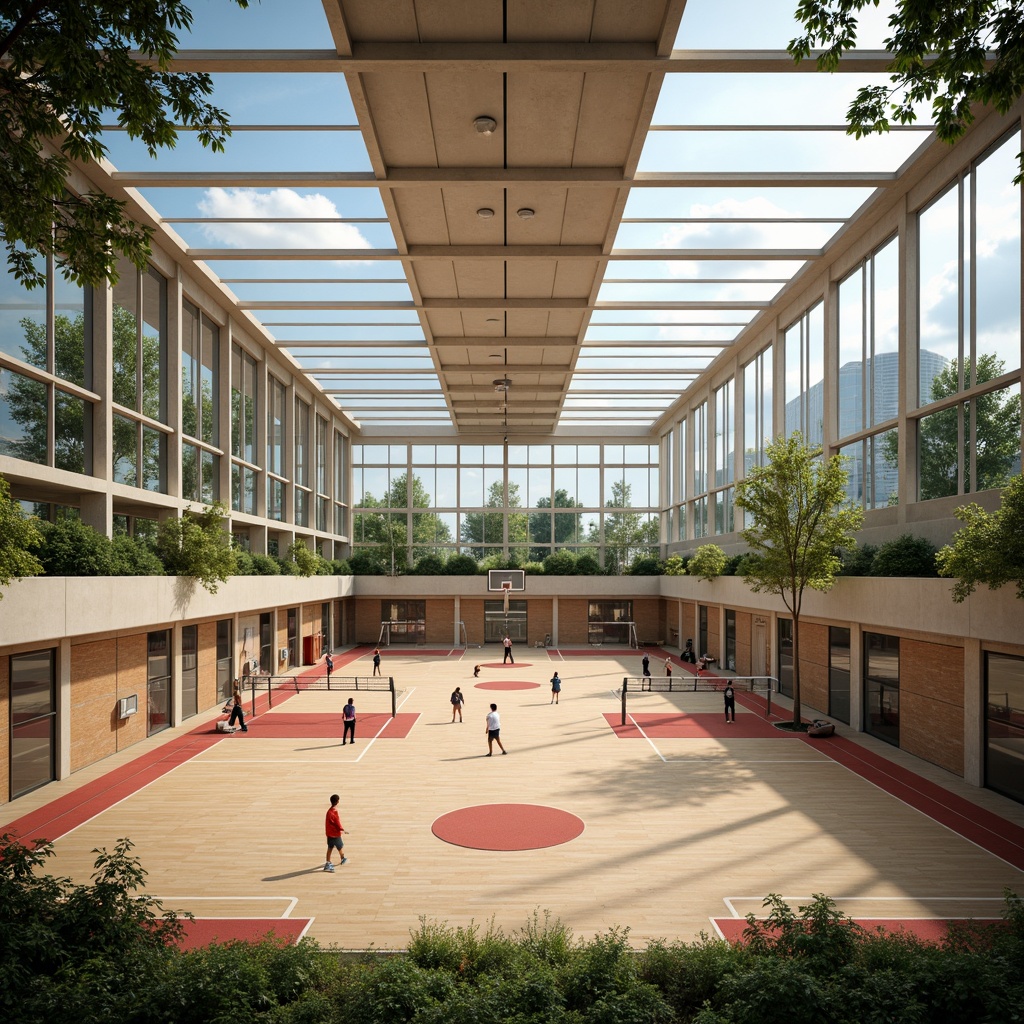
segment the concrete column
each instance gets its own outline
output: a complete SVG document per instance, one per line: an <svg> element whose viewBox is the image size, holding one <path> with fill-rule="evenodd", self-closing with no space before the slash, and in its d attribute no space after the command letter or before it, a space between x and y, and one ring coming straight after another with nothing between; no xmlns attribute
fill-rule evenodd
<svg viewBox="0 0 1024 1024"><path fill-rule="evenodd" d="M864 731L864 697L865 693L864 678L863 634L858 623L850 623L850 727L855 731L860 732Z"/></svg>
<svg viewBox="0 0 1024 1024"><path fill-rule="evenodd" d="M63 779L71 776L71 731L70 727L72 714L71 673L71 639L65 638L60 641L57 656L57 709L55 732L56 755L55 760L56 779Z"/></svg>
<svg viewBox="0 0 1024 1024"><path fill-rule="evenodd" d="M981 647L981 640L974 638L964 638L964 732L963 773L964 781L977 787L984 787L985 747L984 743L985 717L984 656Z"/></svg>

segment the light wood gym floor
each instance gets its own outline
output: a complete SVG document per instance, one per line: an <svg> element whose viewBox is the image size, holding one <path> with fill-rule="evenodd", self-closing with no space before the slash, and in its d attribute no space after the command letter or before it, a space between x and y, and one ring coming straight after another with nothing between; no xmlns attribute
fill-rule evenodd
<svg viewBox="0 0 1024 1024"><path fill-rule="evenodd" d="M261 738L261 715L249 721L249 732L189 743L188 733L212 728L220 710L160 734L107 761L0 808L0 832L25 819L38 825L52 808L75 807L76 794L173 749L173 767L94 802L32 834L56 838L49 870L86 882L98 849L130 836L147 875L147 891L171 907L207 919L285 918L322 943L353 949L403 948L421 916L460 925L493 923L511 933L536 911L548 911L583 937L622 925L636 946L656 937L689 939L716 931L715 920L759 912L764 895L775 892L797 902L825 892L857 919L998 918L1005 886L1024 895L1024 808L872 739L840 729L845 742L916 774L925 789L937 783L952 803L968 800L980 819L957 830L933 818L935 799L917 799L905 786L888 793L877 770L859 774L828 755L829 745L784 735L737 739L725 724L698 738L619 737L604 716L618 714L622 678L640 674L640 655L622 647L572 653L519 648L516 666L502 667L500 647L441 655L391 648L384 651L383 672L396 680L400 713L418 716L404 739L358 731L356 746L340 747L341 706L354 695L360 715L391 710L387 693L307 692L274 703L273 716L317 714L333 726L334 736ZM571 843L544 849L497 853L448 845L430 831L435 818L458 808L491 803L529 803L564 809L582 818L586 830ZM629 710L637 715L680 712L722 716L720 694L654 694L631 696ZM331 792L340 792L348 864L324 873L324 817ZM486 758L485 713L492 699L499 707L508 755ZM370 674L369 650L337 653L334 676ZM466 693L465 723L452 723L449 694L456 684ZM476 683L538 682L537 689L486 690ZM563 679L560 705L552 706L549 680L556 667ZM736 717L755 714L740 702ZM985 842L996 832L1004 844Z"/></svg>

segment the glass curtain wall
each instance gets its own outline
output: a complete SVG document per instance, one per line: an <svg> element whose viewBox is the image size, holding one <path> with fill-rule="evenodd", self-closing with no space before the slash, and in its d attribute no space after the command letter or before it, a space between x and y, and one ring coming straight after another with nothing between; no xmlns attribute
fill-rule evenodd
<svg viewBox="0 0 1024 1024"><path fill-rule="evenodd" d="M865 731L899 747L899 668L900 646L898 637L874 633L864 632L864 643Z"/></svg>
<svg viewBox="0 0 1024 1024"><path fill-rule="evenodd" d="M209 504L219 498L220 445L219 430L219 328L195 306L184 300L181 314L182 336L182 495L185 499Z"/></svg>
<svg viewBox="0 0 1024 1024"><path fill-rule="evenodd" d="M232 509L252 515L256 514L256 500L257 486L260 470L256 460L256 425L257 421L256 360L238 344L232 344L231 402L232 444Z"/></svg>
<svg viewBox="0 0 1024 1024"><path fill-rule="evenodd" d="M1012 184L1022 140L1017 130L961 174L944 193L918 215L919 310L917 411L911 411L917 432L919 500L967 494L1004 485L1021 470L1020 411L1020 382L1006 378L1021 368L1021 189Z"/></svg>
<svg viewBox="0 0 1024 1024"><path fill-rule="evenodd" d="M898 503L898 434L895 425L899 410L900 362L898 347L899 309L899 245L895 237L866 259L839 285L837 410L840 453L849 458L844 467L848 473L847 495L853 503L869 509Z"/></svg>
<svg viewBox="0 0 1024 1024"><path fill-rule="evenodd" d="M828 712L830 716L848 724L850 722L851 676L850 670L851 632L849 628L839 627L829 627L829 697Z"/></svg>
<svg viewBox="0 0 1024 1024"><path fill-rule="evenodd" d="M985 653L986 718L985 745L985 782L986 786L1024 803L1024 692L1024 658L989 652Z"/></svg>
<svg viewBox="0 0 1024 1024"><path fill-rule="evenodd" d="M149 632L147 639L147 687L148 735L152 735L170 727L171 665L170 630Z"/></svg>
<svg viewBox="0 0 1024 1024"><path fill-rule="evenodd" d="M788 438L795 431L800 431L806 444L819 445L823 442L824 408L824 305L819 302L800 317L784 334L785 403L785 433Z"/></svg>
<svg viewBox="0 0 1024 1024"><path fill-rule="evenodd" d="M286 521L287 472L285 440L286 426L286 385L271 375L267 383L267 518L279 522Z"/></svg>
<svg viewBox="0 0 1024 1024"><path fill-rule="evenodd" d="M194 625L182 626L182 649L181 688L182 718L188 718L198 714L198 626Z"/></svg>
<svg viewBox="0 0 1024 1024"><path fill-rule="evenodd" d="M55 777L56 727L56 652L51 649L11 657L9 661L10 681L10 800L52 781Z"/></svg>

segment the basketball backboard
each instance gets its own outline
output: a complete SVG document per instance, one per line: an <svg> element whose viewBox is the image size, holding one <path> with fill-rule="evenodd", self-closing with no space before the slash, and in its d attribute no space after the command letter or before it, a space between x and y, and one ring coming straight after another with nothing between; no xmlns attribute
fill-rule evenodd
<svg viewBox="0 0 1024 1024"><path fill-rule="evenodd" d="M504 589L509 589L513 592L525 592L525 572L521 569L489 569L488 574L488 592L500 592ZM502 587L503 583L511 584L510 588Z"/></svg>

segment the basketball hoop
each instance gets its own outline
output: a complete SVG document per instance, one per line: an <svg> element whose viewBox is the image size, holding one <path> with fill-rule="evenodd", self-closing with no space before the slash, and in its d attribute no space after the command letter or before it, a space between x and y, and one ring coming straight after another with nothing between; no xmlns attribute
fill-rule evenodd
<svg viewBox="0 0 1024 1024"><path fill-rule="evenodd" d="M507 617L509 610L509 604L510 594L512 590L512 580L503 580L501 583L501 589L503 593L503 599L504 613Z"/></svg>

